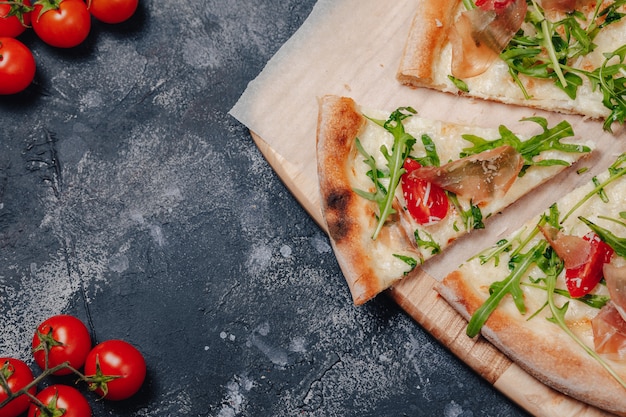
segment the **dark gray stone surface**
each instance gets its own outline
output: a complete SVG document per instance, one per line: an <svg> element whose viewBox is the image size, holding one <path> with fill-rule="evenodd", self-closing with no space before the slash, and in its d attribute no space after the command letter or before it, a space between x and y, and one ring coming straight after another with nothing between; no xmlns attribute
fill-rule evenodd
<svg viewBox="0 0 626 417"><path fill-rule="evenodd" d="M289 193L255 147L246 129L226 113L266 62L306 19L315 1L186 0L172 1L143 0L135 18L116 27L95 23L87 43L68 51L45 46L30 33L20 38L34 50L38 68L35 84L21 95L0 99L0 354L30 360L29 345L34 327L47 316L63 312L76 315L88 323L95 341L122 337L143 351L149 367L147 382L136 398L118 403L91 400L95 416L438 416L451 417L524 415L520 410L459 361L384 296L358 308L354 308L326 237Z"/></svg>

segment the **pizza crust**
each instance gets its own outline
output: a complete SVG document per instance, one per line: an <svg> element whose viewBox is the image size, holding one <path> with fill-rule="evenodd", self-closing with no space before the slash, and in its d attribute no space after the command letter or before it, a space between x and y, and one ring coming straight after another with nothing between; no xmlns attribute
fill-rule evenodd
<svg viewBox="0 0 626 417"><path fill-rule="evenodd" d="M416 87L444 88L444 84L439 86L433 76L433 63L438 59L443 45L447 38L447 29L452 24L455 11L459 4L459 0L438 0L440 1L419 2L419 13L415 14L402 57L398 78L401 83Z"/></svg>
<svg viewBox="0 0 626 417"><path fill-rule="evenodd" d="M492 314L482 329L482 335L518 365L543 383L577 399L621 416L626 416L626 396L623 389L607 372L567 335L542 317L536 317L528 322L527 317L498 308ZM473 278L461 270L457 270L447 276L437 290L464 318L468 319L480 307L486 297L471 284ZM626 367L611 361L612 366L622 377L626 377Z"/></svg>
<svg viewBox="0 0 626 417"><path fill-rule="evenodd" d="M403 231L396 225L385 226L376 241L371 239L371 231L374 230L377 204L358 196L352 189L351 177L354 171L350 161L354 160L356 151L355 139L365 124L365 119L357 110L355 102L349 98L333 96L327 96L320 99L318 121L317 142L318 173L320 188L322 209L331 243L356 305L361 305L400 279L402 275L390 275L383 268L376 255L379 250L377 243L392 242L399 251L415 252L413 246L406 238Z"/></svg>

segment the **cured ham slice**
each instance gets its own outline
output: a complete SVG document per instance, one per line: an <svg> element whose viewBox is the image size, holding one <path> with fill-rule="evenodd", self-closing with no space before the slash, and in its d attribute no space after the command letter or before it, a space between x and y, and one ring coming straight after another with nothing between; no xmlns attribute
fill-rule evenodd
<svg viewBox="0 0 626 417"><path fill-rule="evenodd" d="M450 31L450 41L452 45L452 54L451 71L453 76L460 78L470 78L484 73L498 57L521 26L524 21L527 9L526 0L516 0L496 1L492 0L476 2L479 7L463 12L452 27Z"/></svg>
<svg viewBox="0 0 626 417"><path fill-rule="evenodd" d="M626 322L621 316L613 303L610 302L602 308L598 314L592 321L595 351L598 353L605 355L614 360L622 360L626 359Z"/></svg>
<svg viewBox="0 0 626 417"><path fill-rule="evenodd" d="M564 233L560 230L550 225L544 225L539 228L546 239L557 254L563 261L566 269L576 268L582 265L588 261L591 251L591 246L589 241L578 236L568 235Z"/></svg>
<svg viewBox="0 0 626 417"><path fill-rule="evenodd" d="M472 200L474 204L486 203L504 195L512 185L522 168L524 163L522 155L509 145L505 145L500 147L456 160L438 167L432 166L423 167L413 171L410 175L416 178L422 179L437 185L442 188L458 195Z"/></svg>

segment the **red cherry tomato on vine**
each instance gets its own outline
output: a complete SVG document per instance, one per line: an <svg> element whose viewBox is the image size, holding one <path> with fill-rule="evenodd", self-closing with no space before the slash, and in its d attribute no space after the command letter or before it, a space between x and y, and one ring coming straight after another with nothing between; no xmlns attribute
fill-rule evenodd
<svg viewBox="0 0 626 417"><path fill-rule="evenodd" d="M22 43L16 39L5 37L0 37L0 95L15 94L27 88L31 83L34 78L36 67L35 60L30 50Z"/></svg>
<svg viewBox="0 0 626 417"><path fill-rule="evenodd" d="M113 24L120 23L129 19L135 12L138 6L138 0L88 0L88 8L91 14L97 19L105 23Z"/></svg>
<svg viewBox="0 0 626 417"><path fill-rule="evenodd" d="M23 361L12 358L0 358L0 372L2 372L8 384L10 391L14 393L31 383L34 379L33 375L30 369ZM24 395L21 395L14 399L0 409L0 417L16 417L25 412L28 408L30 403L30 399ZM0 403L6 400L8 396L5 390L0 385ZM37 388L33 386L28 392L34 396Z"/></svg>
<svg viewBox="0 0 626 417"><path fill-rule="evenodd" d="M87 38L91 27L91 16L83 0L38 0L32 13L32 27L40 39L49 45L61 48L69 48L77 46Z"/></svg>
<svg viewBox="0 0 626 417"><path fill-rule="evenodd" d="M30 4L30 0L25 0L21 3L16 2L13 4L6 2L0 2L0 37L16 37L25 31L25 29L31 25L31 13L29 8Z"/></svg>
<svg viewBox="0 0 626 417"><path fill-rule="evenodd" d="M58 384L49 386L43 390L36 396L46 407L46 411L42 412L35 404L31 404L28 411L28 417L62 416L65 417L91 417L92 413L91 408L88 402L81 392L71 386Z"/></svg>
<svg viewBox="0 0 626 417"><path fill-rule="evenodd" d="M438 221L442 219L448 214L449 204L448 198L444 190L438 186L421 179L410 176L411 172L421 167L420 163L408 157L404 164L405 172L402 176L401 180L403 193L409 213L419 224L426 224Z"/></svg>
<svg viewBox="0 0 626 417"><path fill-rule="evenodd" d="M85 363L84 373L91 381L90 388L105 399L116 401L126 399L135 394L142 386L146 373L146 364L142 354L133 345L121 340L109 340L96 345L89 354Z"/></svg>
<svg viewBox="0 0 626 417"><path fill-rule="evenodd" d="M68 315L57 315L47 319L39 325L33 337L32 344L34 359L40 368L45 369L45 346L49 346L48 363L48 368L52 368L66 362L75 369L81 369L92 346L89 332L85 325L78 318ZM72 372L69 368L63 368L54 373L56 375L66 375Z"/></svg>

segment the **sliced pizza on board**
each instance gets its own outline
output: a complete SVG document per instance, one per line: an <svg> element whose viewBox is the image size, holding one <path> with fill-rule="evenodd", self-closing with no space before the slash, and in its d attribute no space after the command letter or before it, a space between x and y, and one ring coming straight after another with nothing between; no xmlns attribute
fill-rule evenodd
<svg viewBox="0 0 626 417"><path fill-rule="evenodd" d="M519 365L542 382L575 398L616 414L626 415L626 211L626 154L621 154L605 173L594 177L590 183L567 194L543 213L509 236L473 257L445 278L436 290L469 321L466 333L473 337L480 333Z"/></svg>
<svg viewBox="0 0 626 417"><path fill-rule="evenodd" d="M614 122L623 123L626 116L626 19L624 15L626 8L623 1L535 0L417 0L416 10L397 75L400 82L413 87L424 87L472 97L566 113L570 113L605 120L604 130L611 130Z"/></svg>
<svg viewBox="0 0 626 417"><path fill-rule="evenodd" d="M420 118L410 106L388 111L364 109L348 97L326 96L320 99L317 135L317 163L323 215L336 256L350 289L355 304L363 304L411 273L428 259L440 254L459 237L488 224L488 219L536 187L554 176L591 151L593 145L572 139L575 132L565 120L551 127L544 118L530 117L527 122L536 124L535 136L520 137L504 126L494 129L489 129Z"/></svg>

